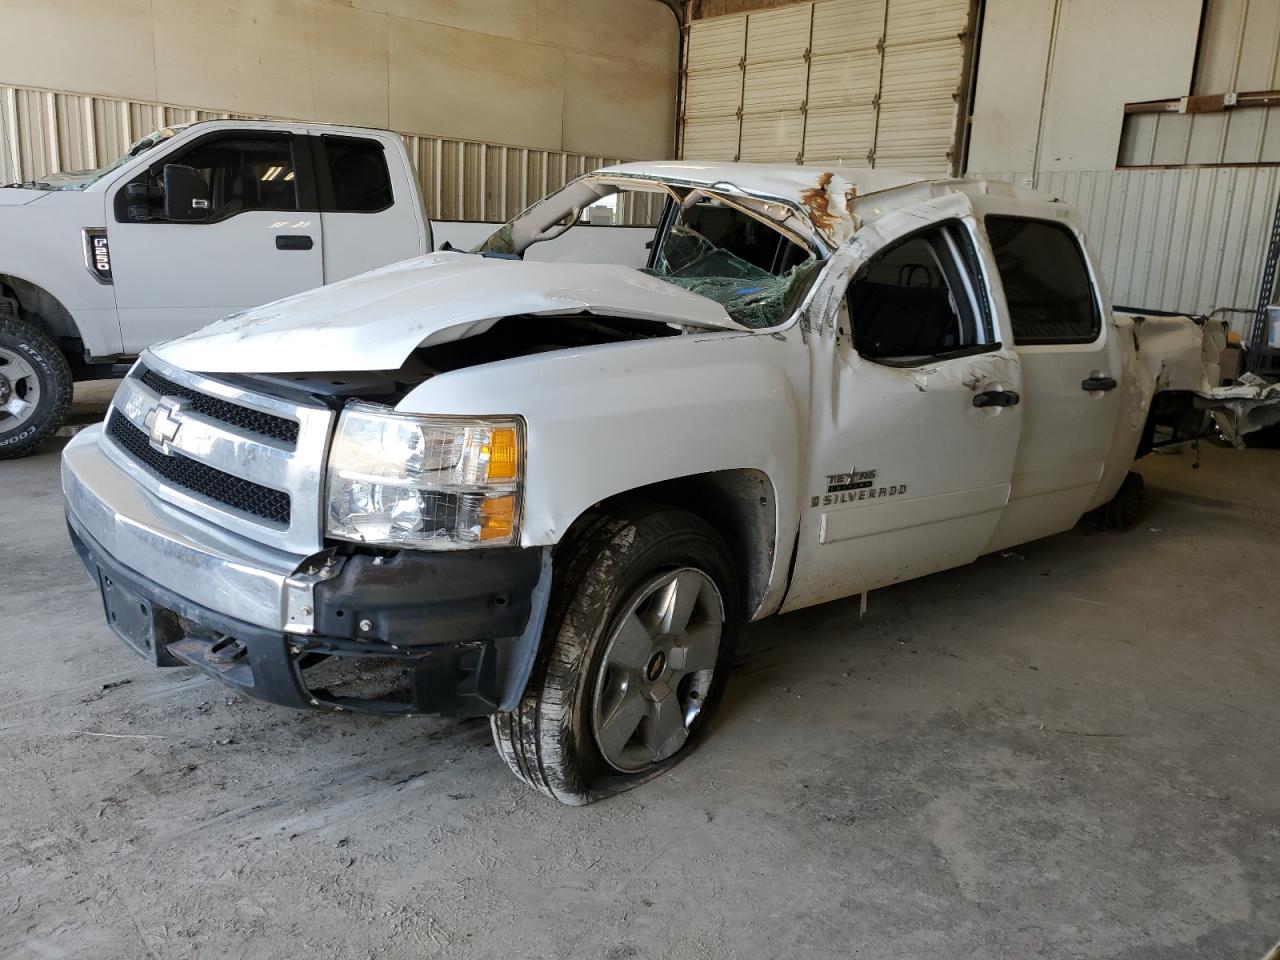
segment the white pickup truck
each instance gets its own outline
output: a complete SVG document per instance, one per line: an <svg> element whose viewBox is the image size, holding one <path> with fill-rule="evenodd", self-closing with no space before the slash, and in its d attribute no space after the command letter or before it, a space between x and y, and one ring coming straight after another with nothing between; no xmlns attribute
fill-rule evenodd
<svg viewBox="0 0 1280 960"><path fill-rule="evenodd" d="M225 315L431 251L431 234L403 140L391 132L310 124L249 121L208 121L167 128L141 139L114 163L102 168L0 187L0 460L27 454L60 426L69 405L73 380L109 376L117 363L134 358L150 344L185 334Z"/></svg>
<svg viewBox="0 0 1280 960"><path fill-rule="evenodd" d="M1142 488L1130 465L1152 441L1152 416L1173 427L1204 420L1214 399L1222 327L1185 318L1113 314L1070 208L1052 198L1005 185L862 170L666 162L616 166L578 179L507 224L474 251L435 253L258 308L145 352L119 389L105 424L82 432L64 449L63 480L70 531L119 636L157 665L192 665L249 696L303 708L491 717L496 746L517 776L562 803L583 803L667 769L703 734L725 684L742 624L968 563L983 554L1068 529L1087 511L1106 506L1117 525L1134 522ZM593 221L604 207L611 222L654 224L648 267L535 261L532 248Z"/></svg>

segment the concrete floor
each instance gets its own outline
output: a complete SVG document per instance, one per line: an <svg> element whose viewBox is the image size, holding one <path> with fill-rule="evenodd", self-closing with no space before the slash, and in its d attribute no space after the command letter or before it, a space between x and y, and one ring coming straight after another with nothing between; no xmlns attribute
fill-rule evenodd
<svg viewBox="0 0 1280 960"><path fill-rule="evenodd" d="M586 810L556 807L515 782L492 749L486 724L302 714L233 699L218 685L189 672L148 669L105 628L96 595L63 534L55 448L25 461L0 464L0 913L0 956L8 958L551 958L969 957L1258 958L1280 933L1280 724L1276 713L1280 452L1207 449L1198 472L1190 454L1148 458L1141 466L1154 501L1147 521L1128 535L1078 530L874 595L864 621L850 600L753 626L718 727L704 748L666 777Z"/></svg>

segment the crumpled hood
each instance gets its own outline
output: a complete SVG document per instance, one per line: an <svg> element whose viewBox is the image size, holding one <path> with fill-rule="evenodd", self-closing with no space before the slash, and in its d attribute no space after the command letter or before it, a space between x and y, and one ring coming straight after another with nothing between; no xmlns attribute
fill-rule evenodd
<svg viewBox="0 0 1280 960"><path fill-rule="evenodd" d="M416 347L456 340L482 333L505 315L586 313L623 318L651 320L712 329L742 329L719 304L626 266L514 261L448 251L411 259L216 321L198 332L151 348L162 360L188 370L211 373L277 373L337 370L383 370L399 368Z"/></svg>

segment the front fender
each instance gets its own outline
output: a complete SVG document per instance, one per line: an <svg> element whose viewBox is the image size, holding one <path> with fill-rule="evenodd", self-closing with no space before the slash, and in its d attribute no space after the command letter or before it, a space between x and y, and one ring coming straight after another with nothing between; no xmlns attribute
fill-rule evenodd
<svg viewBox="0 0 1280 960"><path fill-rule="evenodd" d="M413 390L396 408L404 412L467 415L521 415L528 426L522 529L524 547L557 544L572 523L596 502L648 485L704 472L748 468L764 472L775 489L777 544L775 563L787 564L798 521L798 484L808 407L808 349L795 327L779 332L689 334L524 357L460 370L435 377Z"/></svg>

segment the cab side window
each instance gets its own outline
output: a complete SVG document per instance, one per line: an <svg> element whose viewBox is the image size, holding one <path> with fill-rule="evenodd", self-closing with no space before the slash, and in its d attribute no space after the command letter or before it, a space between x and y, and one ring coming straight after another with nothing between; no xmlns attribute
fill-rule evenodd
<svg viewBox="0 0 1280 960"><path fill-rule="evenodd" d="M374 140L328 135L323 135L321 141L328 168L332 194L331 202L325 204L324 210L336 212L376 212L391 207L393 200L391 180L382 144Z"/></svg>
<svg viewBox="0 0 1280 960"><path fill-rule="evenodd" d="M205 140L166 161L194 168L208 186L210 199L209 221L222 220L241 212L258 210L275 211L297 211L299 207L296 174L290 141L286 138L237 137Z"/></svg>
<svg viewBox="0 0 1280 960"><path fill-rule="evenodd" d="M1101 330L1101 316L1083 252L1074 234L1064 225L1047 221L994 215L985 217L985 225L1005 293L1014 339L1018 344L1044 344L1089 343L1096 339Z"/></svg>
<svg viewBox="0 0 1280 960"><path fill-rule="evenodd" d="M850 285L847 296L853 346L864 359L900 366L910 366L953 354L975 352L987 344L986 325L965 260L957 227L948 226L918 233L884 249L863 266Z"/></svg>

